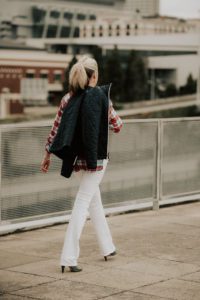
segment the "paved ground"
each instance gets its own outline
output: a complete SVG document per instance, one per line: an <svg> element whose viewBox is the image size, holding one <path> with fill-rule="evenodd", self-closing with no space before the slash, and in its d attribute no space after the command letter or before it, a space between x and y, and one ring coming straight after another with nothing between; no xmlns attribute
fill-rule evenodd
<svg viewBox="0 0 200 300"><path fill-rule="evenodd" d="M85 300L96 299L117 300L121 299L126 300L162 300L167 299L190 300L200 300L200 202L159 209L158 213L154 211L148 211L109 217L108 220L119 254L105 262L100 255L91 223L87 221L81 240L81 253L79 265L83 267L83 272L77 273L66 272L61 275L59 264L59 258L67 224L60 225L38 230L0 237L0 298L8 300L33 299L74 299Z"/></svg>

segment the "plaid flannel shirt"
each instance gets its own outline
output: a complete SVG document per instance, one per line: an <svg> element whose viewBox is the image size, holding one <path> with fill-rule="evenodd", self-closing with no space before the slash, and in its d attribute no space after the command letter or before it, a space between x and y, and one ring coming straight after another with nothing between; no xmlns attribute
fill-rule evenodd
<svg viewBox="0 0 200 300"><path fill-rule="evenodd" d="M68 102L70 98L70 94L68 93L63 96L54 121L52 127L48 136L46 146L45 144L45 148L49 153L49 149L57 133L59 125L61 121L62 116L64 109L68 103ZM119 132L123 124L121 119L116 112L113 107L112 101L110 99L109 114L109 129L116 133ZM97 165L96 169L91 170L87 168L87 165L85 160L79 157L78 156L74 165L74 171L84 170L91 171L98 171L103 169L103 160L97 160Z"/></svg>

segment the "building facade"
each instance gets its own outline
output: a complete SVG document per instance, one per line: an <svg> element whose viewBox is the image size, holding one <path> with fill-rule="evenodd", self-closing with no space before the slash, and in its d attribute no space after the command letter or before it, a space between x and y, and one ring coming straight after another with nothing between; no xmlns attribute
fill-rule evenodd
<svg viewBox="0 0 200 300"><path fill-rule="evenodd" d="M15 99L17 93L24 104L48 104L49 98L58 97L60 100L60 97L63 92L63 83L65 79L65 71L72 58L72 55L54 54L48 53L44 51L38 52L33 51L13 50L0 50L0 94L5 92L10 95L11 99L13 94Z"/></svg>
<svg viewBox="0 0 200 300"><path fill-rule="evenodd" d="M51 1L44 0L40 1L36 0L27 1L23 0L10 0L12 1L1 0L0 25L0 37L3 38L23 40L27 38L60 38L79 37L81 24L86 21L93 21L94 24L98 20L105 20L112 23L113 21L120 20L136 19L145 16L155 16L159 14L159 0L104 0L100 1L94 0L76 0L64 1L60 0L56 1L49 0Z"/></svg>

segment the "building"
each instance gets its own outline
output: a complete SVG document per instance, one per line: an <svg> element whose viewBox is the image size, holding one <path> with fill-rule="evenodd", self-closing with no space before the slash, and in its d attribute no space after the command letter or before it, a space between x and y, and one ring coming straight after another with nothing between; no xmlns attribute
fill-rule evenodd
<svg viewBox="0 0 200 300"><path fill-rule="evenodd" d="M74 39L84 37L121 37L152 34L185 33L197 31L198 24L175 18L159 17L159 0L104 0L100 1L96 0L60 0L56 1L38 0L32 0L28 1L22 0L1 0L2 4L2 9L0 13L0 36L2 40L17 40L18 42L31 44L31 40L36 41L35 48L45 49L52 52L71 53L70 45ZM47 41L51 39L51 46L49 49ZM62 38L62 43L56 43Z"/></svg>
<svg viewBox="0 0 200 300"><path fill-rule="evenodd" d="M30 50L25 53L22 46L23 58L18 54L21 52L0 52L0 94L3 87L10 87L10 93L21 93L24 102L33 101L38 104L40 99L45 104L48 96L59 95L62 90L61 82L64 78L64 71L73 55L90 53L92 47L98 45L105 56L116 45L121 52L128 54L130 50L136 50L143 56L150 57L149 73L153 76L158 76L164 81L172 82L179 86L185 79L186 75L184 72L184 80L177 80L177 75L181 69L181 64L176 64L169 56L176 55L179 62L183 61L178 59L178 55L196 55L199 48L198 30L200 25L199 20L186 20L170 17L159 16L159 0L56 0L29 0L1 0L2 8L0 14L0 37L3 42L8 45L10 41L14 41ZM193 58L187 69L196 75L196 63ZM169 62L171 67L163 66L162 60ZM6 66L1 55L7 55ZM40 53L32 50L41 49ZM14 63L14 54L17 59ZM152 57L159 56L157 60ZM17 71L13 68L17 65ZM59 53L58 56L52 53Z"/></svg>
<svg viewBox="0 0 200 300"><path fill-rule="evenodd" d="M105 20L110 21L136 18L144 16L156 16L159 12L159 0L103 0L99 1L95 0L73 0L67 1L57 0L59 1L35 0L28 1L22 0L10 0L12 1L1 0L0 25L0 37L2 38L23 40L27 38L57 38L61 37L65 38L70 37L79 37L79 28L83 21L88 21Z"/></svg>
<svg viewBox="0 0 200 300"><path fill-rule="evenodd" d="M104 0L100 1L96 0L60 0L56 1L38 0L32 0L28 1L22 0L1 0L2 4L2 9L0 13L0 36L2 40L15 40L22 43L29 44L36 41L35 48L45 49L52 52L71 53L71 44L74 39L84 37L121 37L141 35L156 34L187 33L197 31L198 24L174 18L158 17L159 9L159 0ZM49 47L48 40L51 40L51 46ZM60 43L59 39L62 39L62 43ZM76 47L75 51L77 54L77 47Z"/></svg>
<svg viewBox="0 0 200 300"><path fill-rule="evenodd" d="M72 57L71 55L57 54L48 53L44 51L10 50L0 50L0 94L4 93L9 94L10 99L15 99L18 97L24 104L47 105L49 99L57 98L59 100L63 92L63 86L62 84L65 79L65 71L68 65L69 61L71 61Z"/></svg>
<svg viewBox="0 0 200 300"><path fill-rule="evenodd" d="M151 96L153 100L156 97L155 88L157 88L161 90L166 88L166 86L170 84L174 84L178 88L185 85L187 81L189 75L191 75L194 80L198 78L199 67L198 62L199 58L197 54L190 55L189 54L185 55L174 55L156 56L152 56L148 57L148 63L149 77L151 85Z"/></svg>

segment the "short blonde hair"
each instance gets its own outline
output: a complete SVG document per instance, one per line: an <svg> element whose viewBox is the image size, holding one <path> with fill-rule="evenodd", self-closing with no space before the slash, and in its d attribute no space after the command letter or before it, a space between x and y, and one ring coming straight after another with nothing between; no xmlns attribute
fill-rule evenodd
<svg viewBox="0 0 200 300"><path fill-rule="evenodd" d="M97 75L98 75L98 66L96 60L90 57L86 56L84 56L75 64L73 66L70 71L69 76L69 83L70 91L74 93L76 93L78 90L83 89L88 85L90 79L94 73Z"/></svg>

